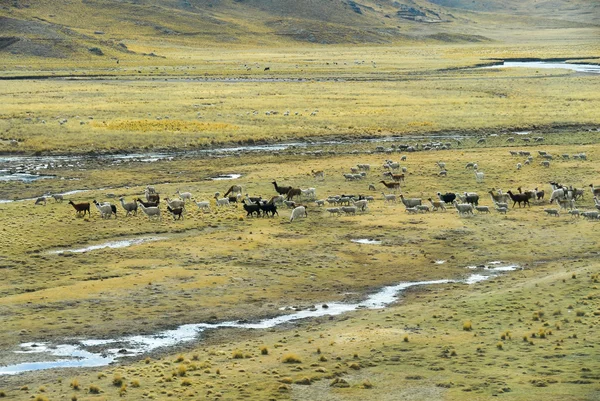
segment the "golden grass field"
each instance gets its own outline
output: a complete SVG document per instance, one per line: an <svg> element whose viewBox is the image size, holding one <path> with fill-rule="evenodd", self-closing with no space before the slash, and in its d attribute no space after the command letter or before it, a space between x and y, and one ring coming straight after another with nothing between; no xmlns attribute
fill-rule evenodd
<svg viewBox="0 0 600 401"><path fill-rule="evenodd" d="M189 323L261 319L286 313L279 308L359 301L382 287L406 281L461 279L473 272L465 267L499 260L522 268L473 285L454 283L410 288L389 307L305 320L265 330L220 329L206 332L196 341L133 358L125 358L108 367L47 370L0 377L0 398L15 400L213 399L218 400L490 400L599 400L600 392L598 319L600 308L597 220L546 216L551 180L586 190L580 210L596 210L588 184L600 185L600 94L598 76L559 70L470 68L496 59L529 57L579 59L597 64L598 48L587 27L542 31L503 31L505 41L445 45L429 41L382 46L300 45L255 48L253 38L237 47L191 47L185 37L153 42L141 36L126 42L135 55L106 51L108 57L41 58L10 56L0 64L0 77L30 76L38 78L0 81L0 153L12 155L63 155L179 152L173 160L113 164L103 159L86 159L84 166L52 166L40 172L64 177L27 183L0 181L0 199L19 200L0 204L0 362L5 365L34 358L13 353L24 342L62 344L74 338L109 338L152 333ZM405 153L408 172L402 192L406 197L435 198L436 192L479 192L482 204L491 206L488 190L545 189L546 201L527 207L460 218L454 210L409 215L402 204L385 204L382 195L382 164L386 158L397 161ZM274 196L273 179L280 184L316 188L318 199L341 193L372 195L376 198L365 214L336 217L307 200L308 218L289 223L290 210L282 206L275 218L248 218L241 206L217 208L212 195L239 183L249 195ZM212 200L209 214L189 205L184 221L173 221L164 208L162 221L150 221L141 213L127 218L119 204L118 219L102 220L92 204L91 217L78 217L67 201L115 201L108 194L134 199L151 183L164 196L175 197L176 190L192 192L196 200ZM192 152L225 146L335 141L273 152L202 156ZM372 152L380 145L425 143L427 135L441 135L440 141L453 143L450 150L387 154ZM123 248L54 255L54 251L142 237L160 237L158 241ZM43 206L22 199L80 189L89 190ZM555 158L548 169L540 165L539 149L555 155L586 153L588 161ZM363 181L345 181L343 175L358 163L370 163L373 169ZM525 157L510 157L509 150L531 150L535 161L516 170ZM465 163L477 162L486 179L480 184ZM516 130L544 137L544 143L523 142ZM222 174L242 174L237 180L216 181L209 179ZM436 161L445 161L449 177L439 177ZM314 181L310 170L325 170L325 181ZM356 244L351 239L379 239L380 245ZM491 14L478 20L493 25ZM166 58L138 56L150 52Z"/></svg>
<svg viewBox="0 0 600 401"><path fill-rule="evenodd" d="M247 218L239 206L202 213L191 206L184 221L174 221L166 215L157 223L142 216L102 220L94 209L91 218L78 218L67 203L36 206L30 201L1 204L0 209L7 222L2 239L4 278L0 287L2 355L8 361L20 342L60 342L69 337L106 338L137 333L148 333L186 323L260 318L281 313L280 307L353 300L384 285L400 282L465 277L470 273L465 267L497 260L518 264L524 268L475 285L445 284L408 290L397 304L383 310L363 310L329 319L319 318L265 331L225 330L204 334L204 339L109 368L44 371L0 378L2 390L10 399L142 399L184 398L337 400L342 399L464 399L487 399L496 394L511 399L595 399L597 392L597 316L599 312L596 223L563 215L558 218L544 216L545 205L511 209L506 216L495 213L462 218L453 211L408 215L401 204L385 205L379 192L371 193L377 198L364 215L336 217L309 203L309 217L289 224L289 210L282 208L276 218ZM367 193L367 183L380 181L383 159L399 159L400 154L370 154L377 144L344 145L328 156L281 154L134 164L127 168L109 165L79 173L84 182L110 184L110 188L72 196L73 201L105 200L108 191L130 199L143 193L143 187L129 184L139 179L153 183L165 197L179 189L192 192L198 200L209 199L216 190L222 193L233 183L240 183L248 193L265 197L275 194L270 180L301 187L316 186L319 199L335 193ZM492 187L515 190L516 186L548 188L552 178L581 188L598 179L596 132L565 132L543 135L548 142L568 136L569 144L507 145L498 137L498 143L478 148L468 142L456 150L409 153L404 164L409 172L402 192L408 197L435 197L436 191L487 191ZM589 161L553 161L550 169L539 166L539 158L518 172L508 150L528 148L556 154L585 152ZM106 249L68 256L49 254L49 250L71 248L142 236L159 236L167 239L117 250ZM366 181L346 182L341 174L357 163L369 163L374 167ZM476 161L486 174L485 183L476 183L473 171L463 168L468 161ZM207 177L222 173L242 173L243 177L234 181L206 181ZM349 241L360 238L378 238L383 245L360 245ZM315 182L310 175L311 169L326 171L325 182ZM449 177L438 177L438 160L446 161ZM594 209L588 187L580 209ZM167 171L177 174L166 183L151 180ZM282 362L287 353L299 358L300 363ZM90 386L100 387L100 394L90 394ZM471 321L472 331L462 330L466 321ZM482 195L482 204L491 205L490 198ZM39 190L46 182L30 184Z"/></svg>

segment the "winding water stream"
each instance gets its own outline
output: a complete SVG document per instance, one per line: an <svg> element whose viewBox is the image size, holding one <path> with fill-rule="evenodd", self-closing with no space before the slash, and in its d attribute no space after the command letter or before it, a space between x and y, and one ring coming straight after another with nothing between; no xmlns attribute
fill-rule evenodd
<svg viewBox="0 0 600 401"><path fill-rule="evenodd" d="M490 66L479 67L484 69L497 68L526 68L549 69L566 69L578 72L600 74L600 65L586 64L576 64L564 62L555 62L533 61L506 61L501 64Z"/></svg>
<svg viewBox="0 0 600 401"><path fill-rule="evenodd" d="M493 262L488 265L476 267L477 272L469 275L465 280L450 280L452 279L400 283L396 285L384 287L377 292L369 295L364 301L357 303L333 303L316 306L284 315L265 319L252 323L237 322L233 321L213 324L206 323L188 324L152 335L137 335L114 339L91 339L85 340L73 339L70 344L55 345L44 343L23 343L15 353L20 354L43 354L43 360L9 365L0 367L0 375L12 375L24 372L47 369L71 367L92 367L105 366L124 356L136 356L161 348L169 347L199 339L202 332L221 328L266 329L301 319L318 317L327 315L334 316L360 309L381 309L395 302L402 291L415 286L455 283L474 284L506 272L520 269L517 265ZM57 357L60 359L48 360L49 357Z"/></svg>

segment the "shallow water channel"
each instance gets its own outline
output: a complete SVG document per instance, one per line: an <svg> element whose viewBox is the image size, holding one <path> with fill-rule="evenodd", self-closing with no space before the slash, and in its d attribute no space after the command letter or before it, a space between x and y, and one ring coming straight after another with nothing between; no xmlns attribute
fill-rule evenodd
<svg viewBox="0 0 600 401"><path fill-rule="evenodd" d="M578 64L563 62L527 61L506 61L501 64L481 67L485 69L496 68L526 68L549 69L566 69L578 72L600 74L600 65L586 64Z"/></svg>
<svg viewBox="0 0 600 401"><path fill-rule="evenodd" d="M31 361L0 367L0 375L11 375L31 371L70 367L96 367L108 365L125 356L138 356L160 348L172 347L182 343L198 340L204 330L215 330L221 328L266 329L298 320L329 315L334 316L360 309L381 309L395 302L402 291L415 286L432 285L452 283L474 284L507 272L520 269L517 265L492 262L487 265L467 268L476 270L466 278L461 280L448 279L413 282L404 282L382 288L359 303L330 303L299 310L295 310L291 313L250 323L233 321L212 324L206 323L188 324L152 335L138 335L112 339L68 339L69 344L54 345L46 343L23 343L15 353L24 355L41 354L39 361Z"/></svg>

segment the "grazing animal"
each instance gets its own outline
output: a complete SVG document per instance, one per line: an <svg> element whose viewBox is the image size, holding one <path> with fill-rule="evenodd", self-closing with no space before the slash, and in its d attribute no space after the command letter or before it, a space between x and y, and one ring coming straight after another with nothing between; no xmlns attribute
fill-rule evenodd
<svg viewBox="0 0 600 401"><path fill-rule="evenodd" d="M46 205L46 201L47 203L46 197L42 196L43 197L38 197L35 202L35 205L42 204L42 202L45 207Z"/></svg>
<svg viewBox="0 0 600 401"><path fill-rule="evenodd" d="M191 201L192 199L192 194L189 192L185 192L181 193L178 189L176 193L177 194L178 194L181 199L185 202L187 200Z"/></svg>
<svg viewBox="0 0 600 401"><path fill-rule="evenodd" d="M165 198L166 203L172 208L185 208L185 201L181 200L176 200L178 199L172 200L168 198Z"/></svg>
<svg viewBox="0 0 600 401"><path fill-rule="evenodd" d="M594 187L593 183L588 186L591 188L593 198L594 197L600 197L600 187Z"/></svg>
<svg viewBox="0 0 600 401"><path fill-rule="evenodd" d="M548 215L553 216L559 217L559 210L557 209L544 209L544 210Z"/></svg>
<svg viewBox="0 0 600 401"><path fill-rule="evenodd" d="M406 207L405 209L408 214L417 214L418 212L418 211L417 207Z"/></svg>
<svg viewBox="0 0 600 401"><path fill-rule="evenodd" d="M439 209L446 211L445 202L441 200L439 201L433 201L432 198L428 198L428 199L432 206L432 211L435 211Z"/></svg>
<svg viewBox="0 0 600 401"><path fill-rule="evenodd" d="M580 215L580 211L577 209L572 209L568 211L568 215L569 214L573 217L579 217Z"/></svg>
<svg viewBox="0 0 600 401"><path fill-rule="evenodd" d="M302 190L299 188L291 188L288 192L286 198L288 200L294 200L292 199L296 196L301 196L302 194Z"/></svg>
<svg viewBox="0 0 600 401"><path fill-rule="evenodd" d="M383 184L386 188L396 190L400 188L400 183L398 182L394 182L388 183L382 180L382 181L379 182Z"/></svg>
<svg viewBox="0 0 600 401"><path fill-rule="evenodd" d="M394 174L390 172L385 172L384 174L385 176L389 176L393 181L398 182L405 182L405 174Z"/></svg>
<svg viewBox="0 0 600 401"><path fill-rule="evenodd" d="M341 213L341 212L340 208L335 207L337 208L327 208L326 211L330 213L330 216L335 214L339 216Z"/></svg>
<svg viewBox="0 0 600 401"><path fill-rule="evenodd" d="M539 164L542 165L542 166L547 168L550 167L550 161L546 160L543 161Z"/></svg>
<svg viewBox="0 0 600 401"><path fill-rule="evenodd" d="M471 204L475 206L479 205L478 204L479 199L479 195L476 193L470 193L464 192L464 194L465 195L461 196L461 200L466 203Z"/></svg>
<svg viewBox="0 0 600 401"><path fill-rule="evenodd" d="M453 203L459 215L466 215L470 214L473 215L473 207L471 204L467 203L460 204L455 200Z"/></svg>
<svg viewBox="0 0 600 401"><path fill-rule="evenodd" d="M518 203L520 208L522 202L524 207L526 205L530 207L529 199L529 195L528 194L524 194L518 193L520 194L514 194L509 190L507 192L513 202L513 208Z"/></svg>
<svg viewBox="0 0 600 401"><path fill-rule="evenodd" d="M139 198L136 199L136 201L140 204L145 206L143 207L157 207L159 206L159 202L145 202L143 201Z"/></svg>
<svg viewBox="0 0 600 401"><path fill-rule="evenodd" d="M562 199L557 201L558 205L559 205L560 209L574 209L575 203L576 202L572 199Z"/></svg>
<svg viewBox="0 0 600 401"><path fill-rule="evenodd" d="M230 197L218 198L215 193L215 198L217 207L222 206L226 206L230 205Z"/></svg>
<svg viewBox="0 0 600 401"><path fill-rule="evenodd" d="M415 207L419 205L422 205L422 200L419 198L408 198L410 199L405 198L401 193L400 196L400 197L403 204L408 208Z"/></svg>
<svg viewBox="0 0 600 401"><path fill-rule="evenodd" d="M176 219L175 217L177 216L177 220L185 218L183 213L184 209L182 208L170 208L172 207L168 205L167 207L167 211L173 216L173 220L175 220Z"/></svg>
<svg viewBox="0 0 600 401"><path fill-rule="evenodd" d="M277 206L273 203L262 203L259 205L262 212L263 212L263 216L267 216L268 218L269 213L271 213L271 217L274 217L275 214L279 215L277 211Z"/></svg>
<svg viewBox="0 0 600 401"><path fill-rule="evenodd" d="M439 172L438 175L439 176L441 176L446 177L447 175L447 171L445 170L443 170Z"/></svg>
<svg viewBox="0 0 600 401"><path fill-rule="evenodd" d="M581 216L589 220L594 219L599 219L600 217L600 212L596 211L583 211L585 212L581 212Z"/></svg>
<svg viewBox="0 0 600 401"><path fill-rule="evenodd" d="M61 204L64 199L62 194L53 194L52 197L55 201L55 203L60 202Z"/></svg>
<svg viewBox="0 0 600 401"><path fill-rule="evenodd" d="M516 168L517 170L521 170L522 166L521 163L517 163Z"/></svg>
<svg viewBox="0 0 600 401"><path fill-rule="evenodd" d="M420 212L430 212L430 210L429 206L425 205L417 205L416 207L419 213Z"/></svg>
<svg viewBox="0 0 600 401"><path fill-rule="evenodd" d="M313 177L317 180L324 180L324 171L322 170L314 171L316 170L311 170L311 173Z"/></svg>
<svg viewBox="0 0 600 401"><path fill-rule="evenodd" d="M284 204L290 208L292 209L296 207L296 202L294 201L286 201L288 200L284 201Z"/></svg>
<svg viewBox="0 0 600 401"><path fill-rule="evenodd" d="M77 204L72 201L69 201L69 204L73 206L76 210L76 214L80 214L82 211L84 216L87 211L89 217L90 213L90 204L89 202L81 203L77 203Z"/></svg>
<svg viewBox="0 0 600 401"><path fill-rule="evenodd" d="M276 181L273 181L272 183L277 193L281 195L287 195L291 188L293 187L289 186L285 186L281 187L277 185Z"/></svg>
<svg viewBox="0 0 600 401"><path fill-rule="evenodd" d="M108 204L99 204L95 199L93 202L95 206L96 206L100 213L102 218L106 219L111 217L114 212L115 220L117 217L116 211L116 207L113 208L114 205Z"/></svg>
<svg viewBox="0 0 600 401"><path fill-rule="evenodd" d="M476 182L480 182L479 183L484 181L484 173L480 171L476 170L475 171Z"/></svg>
<svg viewBox="0 0 600 401"><path fill-rule="evenodd" d="M490 213L489 207L487 206L475 206L475 210L476 210L481 213Z"/></svg>
<svg viewBox="0 0 600 401"><path fill-rule="evenodd" d="M446 164L445 162L438 161L436 162L438 166L440 169L441 170L445 170Z"/></svg>
<svg viewBox="0 0 600 401"><path fill-rule="evenodd" d="M396 202L396 195L394 194L386 194L382 192L383 197L384 195L384 200L387 202Z"/></svg>
<svg viewBox="0 0 600 401"><path fill-rule="evenodd" d="M496 209L499 213L504 214L506 214L508 210L508 208L506 207L501 207L497 206Z"/></svg>
<svg viewBox="0 0 600 401"><path fill-rule="evenodd" d="M360 199L356 201L355 201L352 199L350 199L354 206L359 210L365 212L368 207L368 201L365 199Z"/></svg>
<svg viewBox="0 0 600 401"><path fill-rule="evenodd" d="M369 184L368 189L370 191L376 191L376 188L374 184Z"/></svg>
<svg viewBox="0 0 600 401"><path fill-rule="evenodd" d="M456 198L456 194L455 193L451 193L441 194L441 192L437 192L437 195L439 199L447 204L449 204L453 202Z"/></svg>
<svg viewBox="0 0 600 401"><path fill-rule="evenodd" d="M274 204L279 205L283 204L285 197L282 195L278 195L272 197L269 202L270 203Z"/></svg>
<svg viewBox="0 0 600 401"><path fill-rule="evenodd" d="M208 201L202 201L200 202L195 202L197 205L199 209L210 210L210 202Z"/></svg>
<svg viewBox="0 0 600 401"><path fill-rule="evenodd" d="M224 197L228 196L231 193L236 193L241 194L242 192L242 186L238 185L232 185L224 195Z"/></svg>
<svg viewBox="0 0 600 401"><path fill-rule="evenodd" d="M262 201L262 197L260 196L249 196L249 195L247 192L245 196L247 198L244 198L252 203L257 203Z"/></svg>
<svg viewBox="0 0 600 401"><path fill-rule="evenodd" d="M154 187L152 186L146 186L146 187L145 191L150 194L152 194L156 193L156 191Z"/></svg>
<svg viewBox="0 0 600 401"><path fill-rule="evenodd" d="M341 211L348 215L355 215L358 209L356 206L343 206L339 209L341 209Z"/></svg>
<svg viewBox="0 0 600 401"><path fill-rule="evenodd" d="M161 220L161 216L159 207L148 207L144 206L143 202L142 202L138 200L138 202L142 211L147 215L149 219L156 217L160 220Z"/></svg>
<svg viewBox="0 0 600 401"><path fill-rule="evenodd" d="M299 206L295 208L292 211L290 218L290 223L294 220L299 218L302 217L307 217L307 212L305 207L303 206Z"/></svg>
<svg viewBox="0 0 600 401"><path fill-rule="evenodd" d="M137 215L137 211L138 205L134 200L134 202L126 203L125 202L123 197L120 197L119 199L123 208L126 212L126 218L132 211L136 215Z"/></svg>
<svg viewBox="0 0 600 401"><path fill-rule="evenodd" d="M253 216L254 213L256 213L257 217L259 217L261 213L261 211L260 204L248 204L244 203L243 206L244 210L248 211L247 212L247 216L245 217L251 216L249 217Z"/></svg>
<svg viewBox="0 0 600 401"><path fill-rule="evenodd" d="M494 204L501 203L507 203L510 198L509 194L505 194L494 192L494 190L490 190L488 193L490 194L492 200Z"/></svg>
<svg viewBox="0 0 600 401"><path fill-rule="evenodd" d="M310 199L316 198L316 188L308 188L306 189L301 189L301 197L312 198Z"/></svg>
<svg viewBox="0 0 600 401"><path fill-rule="evenodd" d="M160 202L160 198L159 194L155 192L153 193L146 191L145 194L146 199L150 204L150 202L158 204Z"/></svg>

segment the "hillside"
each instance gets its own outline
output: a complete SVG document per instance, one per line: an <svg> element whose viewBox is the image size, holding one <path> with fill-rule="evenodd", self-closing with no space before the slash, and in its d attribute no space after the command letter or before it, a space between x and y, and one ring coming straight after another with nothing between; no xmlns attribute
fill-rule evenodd
<svg viewBox="0 0 600 401"><path fill-rule="evenodd" d="M90 55L120 57L129 52L127 43L147 44L162 43L189 46L285 46L298 43L311 44L383 44L428 41L456 42L505 41L507 35L521 34L526 37L528 32L586 29L599 33L600 19L600 7L599 3L580 0L523 0L475 2L460 0L362 0L358 1L348 0L166 0L11 0L0 7L0 53L6 55L66 58Z"/></svg>

